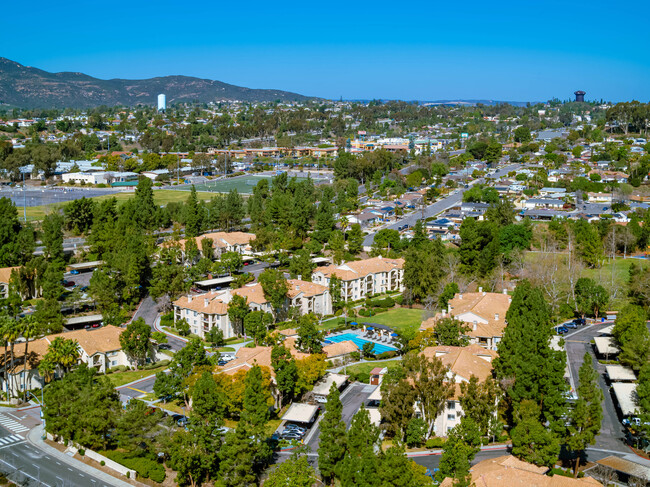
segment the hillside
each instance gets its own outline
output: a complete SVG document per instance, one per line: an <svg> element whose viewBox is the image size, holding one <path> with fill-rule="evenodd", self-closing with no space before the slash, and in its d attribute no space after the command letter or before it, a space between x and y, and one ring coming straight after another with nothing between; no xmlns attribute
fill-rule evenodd
<svg viewBox="0 0 650 487"><path fill-rule="evenodd" d="M8 59L0 57L0 105L25 108L87 108L102 105L120 105L133 106L138 104L155 105L157 94L162 93L166 94L168 104L181 101L192 101L207 102L223 100L237 100L255 102L280 100L285 101L302 101L310 97L280 90L262 89L251 89L228 84L219 81L183 76L169 76L138 80L117 79L103 80L80 73L65 72L53 73L22 65Z"/></svg>

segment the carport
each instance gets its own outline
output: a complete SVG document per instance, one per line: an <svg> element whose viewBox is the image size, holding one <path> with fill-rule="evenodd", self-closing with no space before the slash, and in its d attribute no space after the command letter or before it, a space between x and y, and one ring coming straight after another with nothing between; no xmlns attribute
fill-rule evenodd
<svg viewBox="0 0 650 487"><path fill-rule="evenodd" d="M636 393L637 383L617 382L611 385L620 409L623 416L632 416L638 412L638 408L636 404Z"/></svg>
<svg viewBox="0 0 650 487"><path fill-rule="evenodd" d="M349 376L340 374L328 373L321 381L314 386L313 391L314 398L319 402L326 403L329 395L330 389L332 384L336 384L336 386L339 390L347 381L348 377Z"/></svg>
<svg viewBox="0 0 650 487"><path fill-rule="evenodd" d="M636 376L633 369L617 364L610 365L606 365L606 370L608 378L612 382L632 382L636 381Z"/></svg>
<svg viewBox="0 0 650 487"><path fill-rule="evenodd" d="M285 421L294 423L311 424L314 420L318 412L318 406L302 403L293 403L282 417L282 420Z"/></svg>
<svg viewBox="0 0 650 487"><path fill-rule="evenodd" d="M614 338L610 336L606 336L604 337L595 337L594 340L597 354L600 356L608 357L617 355L620 351L616 343Z"/></svg>

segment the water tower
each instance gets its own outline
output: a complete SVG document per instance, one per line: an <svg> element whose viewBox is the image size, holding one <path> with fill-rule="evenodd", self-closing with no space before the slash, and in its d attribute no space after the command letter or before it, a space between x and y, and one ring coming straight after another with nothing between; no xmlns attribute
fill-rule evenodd
<svg viewBox="0 0 650 487"><path fill-rule="evenodd" d="M166 95L164 94L159 94L157 98L157 106L158 112L165 112L166 110Z"/></svg>
<svg viewBox="0 0 650 487"><path fill-rule="evenodd" d="M575 96L575 101L578 102L585 102L584 97L586 93L587 92L579 90L574 92Z"/></svg>

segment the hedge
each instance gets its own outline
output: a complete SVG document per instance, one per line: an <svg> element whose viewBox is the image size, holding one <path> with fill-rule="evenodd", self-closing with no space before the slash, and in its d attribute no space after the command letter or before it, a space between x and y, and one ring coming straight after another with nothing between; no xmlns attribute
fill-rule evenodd
<svg viewBox="0 0 650 487"><path fill-rule="evenodd" d="M434 449L441 448L444 446L445 440L442 438L438 437L435 437L428 439L425 444L426 449Z"/></svg>
<svg viewBox="0 0 650 487"><path fill-rule="evenodd" d="M133 456L133 453L126 453L114 451L107 451L103 453L109 458L123 465L128 468L135 470L142 478L149 478L154 481L160 483L164 481L166 475L164 467L151 457L137 456Z"/></svg>
<svg viewBox="0 0 650 487"><path fill-rule="evenodd" d="M394 357L398 355L398 352L396 351L387 351L377 355L376 358L378 360L389 359Z"/></svg>

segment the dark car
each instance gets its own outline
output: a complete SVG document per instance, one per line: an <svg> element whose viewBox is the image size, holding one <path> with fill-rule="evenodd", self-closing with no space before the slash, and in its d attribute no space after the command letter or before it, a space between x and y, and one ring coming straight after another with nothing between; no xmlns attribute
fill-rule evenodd
<svg viewBox="0 0 650 487"><path fill-rule="evenodd" d="M64 280L62 283L64 287L68 288L73 287L76 285L74 281L72 281Z"/></svg>
<svg viewBox="0 0 650 487"><path fill-rule="evenodd" d="M556 329L557 333L559 334L563 334L568 333L569 329L564 326L558 326Z"/></svg>
<svg viewBox="0 0 650 487"><path fill-rule="evenodd" d="M584 318L577 318L572 321L577 325L580 326L586 325L586 319Z"/></svg>

